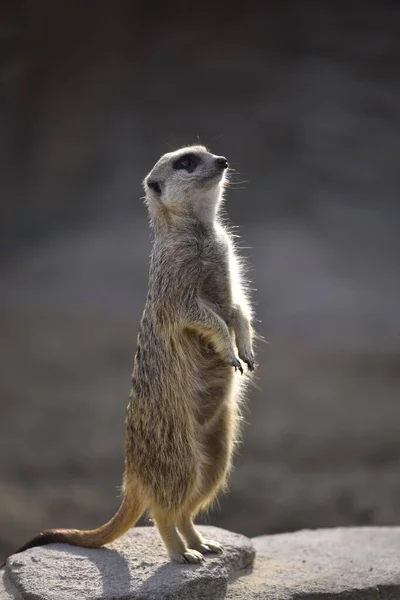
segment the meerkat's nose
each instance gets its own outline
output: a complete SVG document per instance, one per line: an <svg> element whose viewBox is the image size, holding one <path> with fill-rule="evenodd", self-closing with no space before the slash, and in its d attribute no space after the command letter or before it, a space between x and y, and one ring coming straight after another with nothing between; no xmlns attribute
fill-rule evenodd
<svg viewBox="0 0 400 600"><path fill-rule="evenodd" d="M226 158L221 156L220 156L215 159L215 161L216 163L219 168L224 169L228 168L228 162Z"/></svg>

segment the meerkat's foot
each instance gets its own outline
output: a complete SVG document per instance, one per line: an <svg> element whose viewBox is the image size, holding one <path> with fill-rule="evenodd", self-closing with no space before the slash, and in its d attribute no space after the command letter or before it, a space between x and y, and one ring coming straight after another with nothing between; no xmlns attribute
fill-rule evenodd
<svg viewBox="0 0 400 600"><path fill-rule="evenodd" d="M164 542L170 558L172 561L183 564L188 563L201 563L204 559L202 554L195 549L192 549L185 544L177 531L174 523L170 521L166 512L156 508L152 511L160 534Z"/></svg>
<svg viewBox="0 0 400 600"><path fill-rule="evenodd" d="M242 361L247 364L248 370L250 371L254 371L255 367L255 362L253 353L250 351L240 349L239 352L239 356Z"/></svg>
<svg viewBox="0 0 400 600"><path fill-rule="evenodd" d="M219 554L223 552L223 546L217 542L209 539L203 539L202 541L196 548L198 551L204 554L211 553L217 553Z"/></svg>
<svg viewBox="0 0 400 600"><path fill-rule="evenodd" d="M202 553L194 549L187 549L181 553L176 552L172 552L170 555L171 560L178 563L183 564L191 563L192 564L197 564L203 562L204 560Z"/></svg>
<svg viewBox="0 0 400 600"><path fill-rule="evenodd" d="M203 554L214 553L219 553L223 552L223 548L221 544L210 539L203 538L203 537L199 531L197 531L190 516L187 515L182 517L178 524L179 529L186 539L188 547Z"/></svg>

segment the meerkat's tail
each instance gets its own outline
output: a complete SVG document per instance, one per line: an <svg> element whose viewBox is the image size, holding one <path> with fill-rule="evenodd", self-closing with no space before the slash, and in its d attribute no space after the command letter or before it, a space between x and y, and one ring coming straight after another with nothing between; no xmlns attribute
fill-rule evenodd
<svg viewBox="0 0 400 600"><path fill-rule="evenodd" d="M33 538L16 551L15 553L19 553L34 547L55 543L64 543L89 548L98 548L113 541L124 534L127 531L136 523L144 512L144 505L130 495L125 495L119 508L115 515L105 524L96 529L92 530L54 529L45 531Z"/></svg>

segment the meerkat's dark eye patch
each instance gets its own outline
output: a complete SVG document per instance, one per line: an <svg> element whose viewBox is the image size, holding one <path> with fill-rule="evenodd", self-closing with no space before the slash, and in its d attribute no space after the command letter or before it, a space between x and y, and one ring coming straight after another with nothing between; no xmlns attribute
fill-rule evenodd
<svg viewBox="0 0 400 600"><path fill-rule="evenodd" d="M187 153L175 160L173 164L173 168L177 170L185 170L189 173L193 172L201 161L200 157L193 153Z"/></svg>
<svg viewBox="0 0 400 600"><path fill-rule="evenodd" d="M161 194L162 190L161 189L160 183L154 180L148 180L147 183L148 187L158 194Z"/></svg>

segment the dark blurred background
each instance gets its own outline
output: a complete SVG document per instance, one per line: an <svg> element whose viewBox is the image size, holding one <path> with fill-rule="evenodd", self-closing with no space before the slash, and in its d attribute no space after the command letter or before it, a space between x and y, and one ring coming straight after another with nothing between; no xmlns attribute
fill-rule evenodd
<svg viewBox="0 0 400 600"><path fill-rule="evenodd" d="M110 517L117 506L117 489L122 476L124 423L138 325L146 293L150 237L140 182L162 153L199 139L215 153L224 154L239 172L226 204L231 222L240 227L245 255L249 258L260 332L272 343L260 345L257 388L250 392L243 443L231 481L231 491L205 521L253 536L299 528L359 524L400 524L400 288L399 265L400 8L397 2L242 2L238 8L228 2L75 2L2 0L0 11L0 199L1 268L0 289L0 554L6 554L43 527L95 527Z"/></svg>

